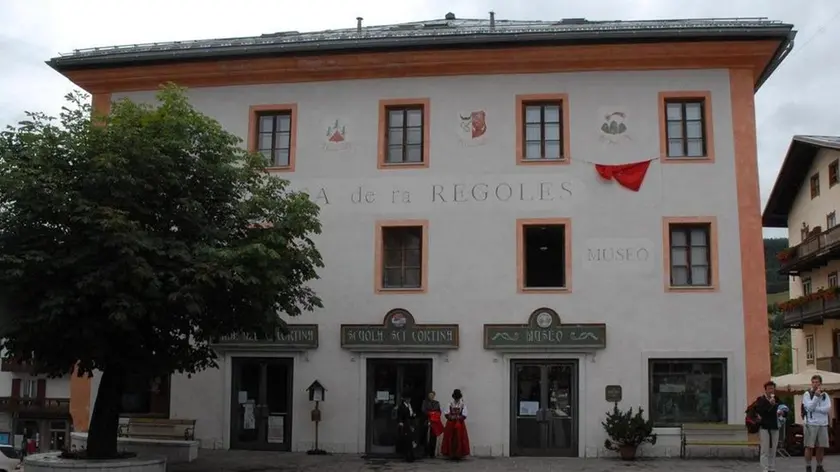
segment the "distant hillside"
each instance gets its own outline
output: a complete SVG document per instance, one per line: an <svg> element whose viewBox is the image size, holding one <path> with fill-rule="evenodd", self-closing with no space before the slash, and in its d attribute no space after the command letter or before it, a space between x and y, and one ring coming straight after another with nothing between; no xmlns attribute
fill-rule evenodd
<svg viewBox="0 0 840 472"><path fill-rule="evenodd" d="M776 256L777 253L788 247L788 242L787 238L764 238L764 249L766 273L766 289L768 294L772 294L789 291L789 281L787 276L781 275L778 272L780 264Z"/></svg>

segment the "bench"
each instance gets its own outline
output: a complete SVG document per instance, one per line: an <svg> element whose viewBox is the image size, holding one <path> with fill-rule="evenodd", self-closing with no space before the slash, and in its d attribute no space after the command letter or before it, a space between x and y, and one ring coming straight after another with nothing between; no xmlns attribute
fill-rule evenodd
<svg viewBox="0 0 840 472"><path fill-rule="evenodd" d="M732 447L757 447L761 444L757 438L753 438L748 434L744 425L735 425L715 423L700 423L696 424L682 424L680 428L680 457L685 459L688 446L709 446Z"/></svg>
<svg viewBox="0 0 840 472"><path fill-rule="evenodd" d="M148 418L130 418L127 423L120 425L119 436L126 437L167 440L180 440L193 441L194 437L196 420L182 419Z"/></svg>

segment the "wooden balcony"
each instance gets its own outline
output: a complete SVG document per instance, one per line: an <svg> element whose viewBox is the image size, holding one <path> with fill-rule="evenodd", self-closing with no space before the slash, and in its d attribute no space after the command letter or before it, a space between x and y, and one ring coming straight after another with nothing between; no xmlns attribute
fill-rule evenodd
<svg viewBox="0 0 840 472"><path fill-rule="evenodd" d="M840 226L836 226L827 230L808 237L801 243L786 250L788 257L780 261L781 265L779 273L787 275L798 275L803 272L824 266L831 260L840 259Z"/></svg>
<svg viewBox="0 0 840 472"><path fill-rule="evenodd" d="M823 299L816 299L799 306L785 310L784 315L784 326L791 328L800 328L804 325L809 324L822 324L825 319L833 319L840 318L840 297L835 298Z"/></svg>
<svg viewBox="0 0 840 472"><path fill-rule="evenodd" d="M0 371L4 372L8 372L22 374L32 374L34 371L33 367L29 364L5 359L0 360Z"/></svg>
<svg viewBox="0 0 840 472"><path fill-rule="evenodd" d="M70 398L35 398L13 397L0 397L0 412L19 414L37 415L55 417L61 417L69 415L70 409Z"/></svg>
<svg viewBox="0 0 840 472"><path fill-rule="evenodd" d="M822 371L840 373L840 357L826 357L822 358L816 358L816 369Z"/></svg>

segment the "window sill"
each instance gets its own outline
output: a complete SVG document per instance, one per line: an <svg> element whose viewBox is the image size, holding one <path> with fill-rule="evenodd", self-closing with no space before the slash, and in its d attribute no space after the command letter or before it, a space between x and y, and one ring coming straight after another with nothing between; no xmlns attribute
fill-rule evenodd
<svg viewBox="0 0 840 472"><path fill-rule="evenodd" d="M265 170L270 173L287 172L291 172L295 169L291 166L272 166L270 167L266 167Z"/></svg>
<svg viewBox="0 0 840 472"><path fill-rule="evenodd" d="M558 158L560 159L547 158L529 159L519 155L517 157L517 165L566 165L570 164L570 158L568 157Z"/></svg>
<svg viewBox="0 0 840 472"><path fill-rule="evenodd" d="M660 156L661 162L666 163L705 163L710 164L715 162L714 156L708 156L690 157L684 157Z"/></svg>
<svg viewBox="0 0 840 472"><path fill-rule="evenodd" d="M681 293L706 292L716 292L718 289L718 287L714 285L710 286L667 286L665 291L672 292Z"/></svg>
<svg viewBox="0 0 840 472"><path fill-rule="evenodd" d="M539 288L519 287L518 292L522 294L562 294L571 293L571 287L555 288Z"/></svg>
<svg viewBox="0 0 840 472"><path fill-rule="evenodd" d="M426 293L426 287L410 288L387 288L377 287L376 292L378 294L384 294L388 295L393 294L417 294Z"/></svg>
<svg viewBox="0 0 840 472"><path fill-rule="evenodd" d="M377 165L379 169L410 169L427 168L428 166L427 162L412 163L395 163L381 162Z"/></svg>

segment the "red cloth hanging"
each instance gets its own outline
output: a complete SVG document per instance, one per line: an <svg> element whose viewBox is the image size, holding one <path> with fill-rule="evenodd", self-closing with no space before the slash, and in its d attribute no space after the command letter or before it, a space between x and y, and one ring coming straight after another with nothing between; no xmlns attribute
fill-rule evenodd
<svg viewBox="0 0 840 472"><path fill-rule="evenodd" d="M622 186L633 191L639 191L644 179L652 159L643 161L625 164L615 165L595 164L596 170L601 177L606 180L614 180Z"/></svg>

